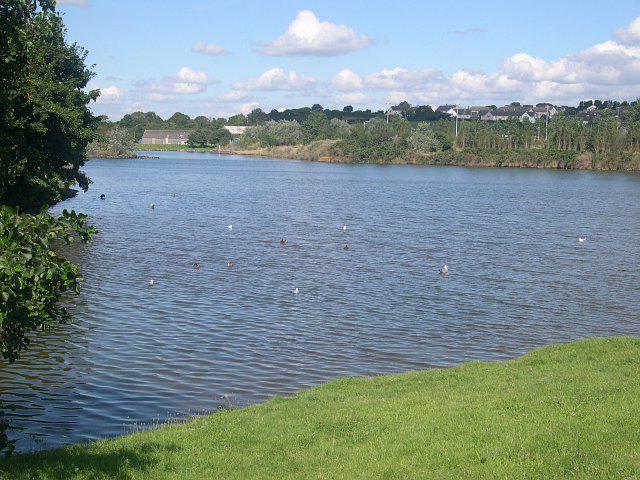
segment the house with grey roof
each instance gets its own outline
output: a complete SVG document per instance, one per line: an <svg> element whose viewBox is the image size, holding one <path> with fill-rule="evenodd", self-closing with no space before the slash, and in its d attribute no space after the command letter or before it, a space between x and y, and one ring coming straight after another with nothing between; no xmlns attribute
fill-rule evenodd
<svg viewBox="0 0 640 480"><path fill-rule="evenodd" d="M170 145L186 145L188 142L188 138L192 131L193 130L145 130L143 135L139 143L142 144L149 144L153 145L157 144Z"/></svg>

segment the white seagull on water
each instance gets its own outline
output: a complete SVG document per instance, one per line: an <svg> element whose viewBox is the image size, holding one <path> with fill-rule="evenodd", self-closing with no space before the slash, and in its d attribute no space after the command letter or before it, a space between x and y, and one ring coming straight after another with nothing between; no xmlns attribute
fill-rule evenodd
<svg viewBox="0 0 640 480"><path fill-rule="evenodd" d="M296 295L300 294L299 293L299 289L297 286L295 289L294 287L293 293Z"/></svg>
<svg viewBox="0 0 640 480"><path fill-rule="evenodd" d="M442 275L448 275L449 272L448 265L445 264L440 270L439 273Z"/></svg>
<svg viewBox="0 0 640 480"><path fill-rule="evenodd" d="M582 243L586 241L587 240L586 236L580 236L578 239L579 242Z"/></svg>
<svg viewBox="0 0 640 480"><path fill-rule="evenodd" d="M154 286L154 281L155 280L151 279L148 284L150 286Z"/></svg>
<svg viewBox="0 0 640 480"><path fill-rule="evenodd" d="M342 229L344 230L342 231L346 231L347 229L347 225L343 225Z"/></svg>
<svg viewBox="0 0 640 480"><path fill-rule="evenodd" d="M229 224L231 225L228 225L227 227L230 231L233 230L233 225Z"/></svg>

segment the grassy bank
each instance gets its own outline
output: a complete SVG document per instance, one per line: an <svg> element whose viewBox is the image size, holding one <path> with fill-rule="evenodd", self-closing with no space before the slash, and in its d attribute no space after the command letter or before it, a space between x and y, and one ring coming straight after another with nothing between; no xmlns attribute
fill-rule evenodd
<svg viewBox="0 0 640 480"><path fill-rule="evenodd" d="M419 155L411 154L394 160L389 163L398 164L462 166L469 167L503 167L592 170L609 171L640 171L640 154L624 152L613 154L596 154L589 152L580 152L545 150L506 150L502 151L465 149L467 150L450 150ZM304 145L261 147L247 147L243 148L233 145L222 148L221 153L255 156L266 156L275 158L338 163L355 163L352 159L342 154L336 147L338 140L320 140ZM217 152L218 148L193 148L183 145L136 145L138 150L165 151Z"/></svg>
<svg viewBox="0 0 640 480"><path fill-rule="evenodd" d="M190 423L81 446L21 456L0 463L0 479L85 479L106 478L168 479L361 478L640 478L640 338L595 339L542 348L510 362L470 363L454 368L359 379L342 379L303 392L293 398L279 398L261 405L204 416Z"/></svg>

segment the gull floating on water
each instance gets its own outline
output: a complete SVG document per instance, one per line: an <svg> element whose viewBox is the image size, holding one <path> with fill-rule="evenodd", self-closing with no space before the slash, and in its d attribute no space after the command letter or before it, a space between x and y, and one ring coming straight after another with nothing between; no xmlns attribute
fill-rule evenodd
<svg viewBox="0 0 640 480"><path fill-rule="evenodd" d="M150 207L148 208L155 209L155 204L153 203L152 203L148 206Z"/></svg>
<svg viewBox="0 0 640 480"><path fill-rule="evenodd" d="M101 200L104 200L106 198L105 194L101 194L100 197Z"/></svg>
<svg viewBox="0 0 640 480"><path fill-rule="evenodd" d="M580 236L578 239L578 240L580 243L585 242L587 238L585 237L587 236Z"/></svg>
<svg viewBox="0 0 640 480"><path fill-rule="evenodd" d="M154 286L154 281L155 280L151 279L148 284L150 286Z"/></svg>
<svg viewBox="0 0 640 480"><path fill-rule="evenodd" d="M233 266L233 262L230 260L227 261L227 266L228 268L232 268Z"/></svg>
<svg viewBox="0 0 640 480"><path fill-rule="evenodd" d="M226 227L230 230L233 230L233 225L229 225Z"/></svg>
<svg viewBox="0 0 640 480"><path fill-rule="evenodd" d="M443 275L448 275L449 272L448 265L445 264L439 271L440 274Z"/></svg>
<svg viewBox="0 0 640 480"><path fill-rule="evenodd" d="M295 295L299 294L299 288L297 287L295 288L294 288L293 292Z"/></svg>
<svg viewBox="0 0 640 480"><path fill-rule="evenodd" d="M347 225L343 225L342 229L344 230L342 231L346 231L347 229Z"/></svg>

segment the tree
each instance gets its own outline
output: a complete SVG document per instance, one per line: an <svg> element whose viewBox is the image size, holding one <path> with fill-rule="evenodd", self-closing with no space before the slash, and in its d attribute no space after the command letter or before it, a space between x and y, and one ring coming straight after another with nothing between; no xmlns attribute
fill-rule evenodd
<svg viewBox="0 0 640 480"><path fill-rule="evenodd" d="M319 140L331 138L331 126L327 117L323 112L313 111L302 124L303 136L304 141L308 143L315 140Z"/></svg>
<svg viewBox="0 0 640 480"><path fill-rule="evenodd" d="M1 61L0 74L0 203L31 208L60 200L62 191L74 183L86 190L90 181L80 170L85 161L85 149L95 135L98 120L88 108L88 104L99 96L98 90L85 91L93 74L85 65L86 51L74 44L68 45L65 40L65 29L61 18L55 11L55 3L51 0L4 0L0 6L0 57Z"/></svg>
<svg viewBox="0 0 640 480"><path fill-rule="evenodd" d="M206 129L199 129L190 133L188 139L188 145L193 148L194 147L205 147L208 141L208 137Z"/></svg>
<svg viewBox="0 0 640 480"><path fill-rule="evenodd" d="M131 152L133 148L133 143L131 134L129 130L119 126L118 124L108 124L103 130L98 139L89 145L87 152L89 156L103 156L117 158L131 156Z"/></svg>
<svg viewBox="0 0 640 480"><path fill-rule="evenodd" d="M418 124L418 125L415 131L409 136L408 141L409 145L418 153L433 152L439 150L441 146L429 124L422 122Z"/></svg>
<svg viewBox="0 0 640 480"><path fill-rule="evenodd" d="M89 180L80 170L84 163L87 145L95 136L99 119L88 110L88 104L99 96L98 90L85 91L92 74L85 65L86 52L78 46L66 44L64 26L52 0L3 0L0 6L0 188L0 239L0 355L12 362L29 343L28 335L35 330L45 328L67 317L66 311L56 303L65 291L78 291L80 279L76 266L60 257L51 245L58 240L71 241L74 235L87 242L96 231L86 224L86 217L66 210L58 219L46 213L35 215L22 213L24 208L34 208L60 200L61 191L76 182L83 190L88 188Z"/></svg>
<svg viewBox="0 0 640 480"><path fill-rule="evenodd" d="M343 107L343 112L348 113L352 113L354 110L353 106L349 105Z"/></svg>
<svg viewBox="0 0 640 480"><path fill-rule="evenodd" d="M321 112L323 111L323 107L319 104L315 104L311 107L311 111L314 112Z"/></svg>
<svg viewBox="0 0 640 480"><path fill-rule="evenodd" d="M247 121L249 125L259 125L265 123L270 120L269 115L265 113L262 109L257 108L247 115Z"/></svg>
<svg viewBox="0 0 640 480"><path fill-rule="evenodd" d="M189 116L180 112L175 112L168 120L167 118L167 123L179 128L187 128L191 126L191 120Z"/></svg>
<svg viewBox="0 0 640 480"><path fill-rule="evenodd" d="M238 114L233 116L229 117L228 121L228 125L235 126L246 126L247 124L247 118L242 114Z"/></svg>

